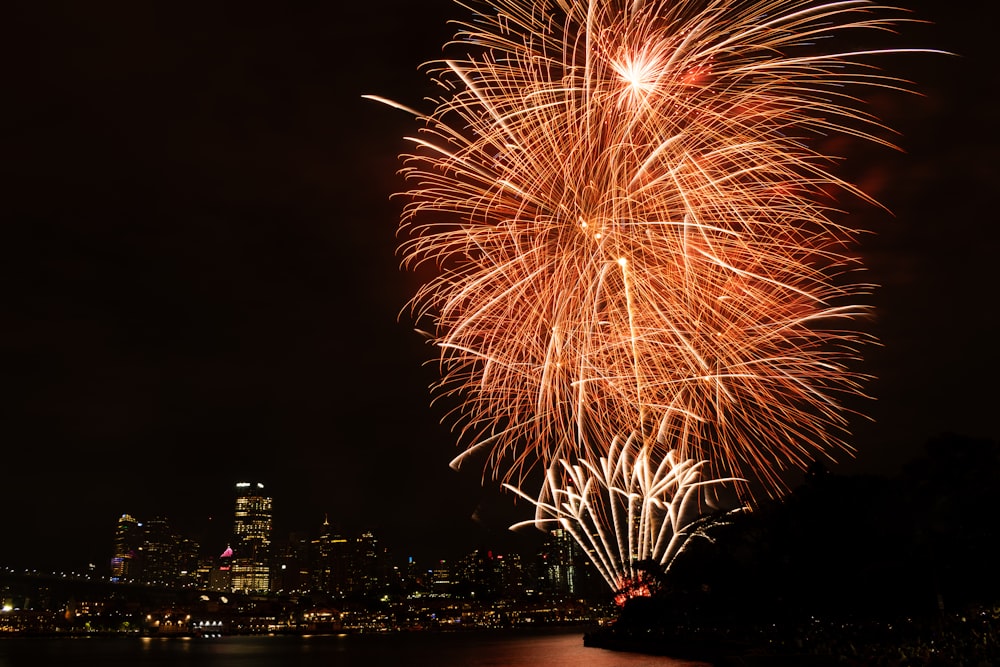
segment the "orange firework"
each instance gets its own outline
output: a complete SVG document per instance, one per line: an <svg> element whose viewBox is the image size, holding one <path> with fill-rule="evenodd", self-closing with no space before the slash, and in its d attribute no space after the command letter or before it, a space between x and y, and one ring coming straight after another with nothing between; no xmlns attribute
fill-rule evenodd
<svg viewBox="0 0 1000 667"><path fill-rule="evenodd" d="M423 123L402 169L409 185L401 227L403 264L411 268L430 263L437 271L412 299L413 314L440 350L440 395L458 399L454 419L465 454L484 448L494 475L516 485L531 467L561 460L596 463L617 434L636 430L646 457L707 461L709 478L729 476L758 480L767 492L781 491L780 470L847 450L845 396L861 394L864 377L852 369L866 336L854 327L871 287L853 277L860 267L852 252L857 232L835 221L831 191L864 195L829 171L831 159L809 146L816 136L837 132L883 143L881 127L853 95L867 87L906 87L868 67L869 58L885 51L841 47L844 40L886 30L906 19L897 11L863 0L821 3L796 0L590 0L488 0L460 28L452 47L463 55L431 66L443 93L431 114L414 113Z"/></svg>

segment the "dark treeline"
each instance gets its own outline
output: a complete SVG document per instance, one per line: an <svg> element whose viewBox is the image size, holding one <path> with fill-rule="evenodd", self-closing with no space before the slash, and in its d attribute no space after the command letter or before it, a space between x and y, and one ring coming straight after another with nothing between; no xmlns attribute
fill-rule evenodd
<svg viewBox="0 0 1000 667"><path fill-rule="evenodd" d="M834 474L817 462L806 474L804 482L786 497L758 505L753 511L737 513L710 530L715 541L695 541L677 559L667 577L650 573L659 582L653 597L628 600L612 635L636 637L637 631L678 638L684 629L723 631L730 637L796 636L809 626L831 628L892 627L910 623L916 634L940 627L953 617L964 624L966 611L1000 605L1000 568L996 567L1000 544L996 512L1000 481L1000 442L949 434L928 441L924 453L892 476Z"/></svg>

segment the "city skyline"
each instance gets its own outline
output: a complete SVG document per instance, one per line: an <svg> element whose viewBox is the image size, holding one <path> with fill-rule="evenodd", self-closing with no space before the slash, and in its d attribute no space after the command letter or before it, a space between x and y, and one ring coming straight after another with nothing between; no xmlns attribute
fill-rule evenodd
<svg viewBox="0 0 1000 667"><path fill-rule="evenodd" d="M242 559L264 563L263 591L268 588L267 565L280 551L292 548L296 540L316 541L329 537L353 542L365 538L380 539L379 531L370 524L348 521L339 522L327 512L316 520L301 518L295 522L281 521L274 525L271 504L274 500L264 483L239 481L227 485L230 495L228 507L216 509L208 523L199 524L171 516L169 511L134 512L131 508L104 522L103 542L88 551L64 548L57 559L41 559L37 562L12 559L0 560L1 568L99 575L120 582L146 580L151 536L160 544L186 545L198 559L211 561L215 570L222 561L234 571L228 578L238 590L242 588L235 572ZM477 551L528 554L540 548L550 536L538 531L532 531L532 540L468 540L463 544L442 546L437 552L420 545L382 542L394 566L416 563L425 566L451 561ZM161 557L157 557L155 568L162 568ZM244 583L256 580L251 572ZM122 507L130 507L135 504L124 501ZM254 501L266 500L266 507ZM246 590L254 590L253 585L245 585ZM275 576L272 564L270 576Z"/></svg>
<svg viewBox="0 0 1000 667"><path fill-rule="evenodd" d="M339 600L376 599L386 591L419 590L450 596L456 590L468 596L470 585L489 587L489 597L536 592L594 596L599 590L598 575L567 530L553 528L527 552L475 548L456 557L416 560L407 549L395 550L369 530L352 534L337 529L326 518L311 530L274 534L271 510L273 501L262 482L236 482L234 486L232 528L223 551L201 543L172 522L169 516L138 517L125 513L118 518L107 547L111 557L105 561L51 571L28 567L22 570L0 562L0 573L146 586L176 590L187 589L261 596L324 596Z"/></svg>
<svg viewBox="0 0 1000 667"><path fill-rule="evenodd" d="M360 98L377 93L415 106L430 92L415 68L436 56L462 8L442 0L419 5L390 2L296 10L247 5L237 15L206 7L196 18L174 10L161 15L123 4L89 8L24 6L13 17L24 58L14 77L16 130L9 162L5 313L4 384L7 410L0 534L17 536L0 565L62 566L71 552L106 558L119 515L170 516L198 531L218 536L231 528L229 485L238 479L262 479L275 498L275 529L305 530L328 517L347 531L370 529L421 554L459 553L478 543L529 544L540 536L508 533L507 526L534 513L474 469L455 473L447 464L460 450L442 419L448 406L428 404L435 371L420 364L433 356L401 311L417 277L398 270L395 233L399 204L388 198L408 116ZM870 100L895 128L905 155L878 148L849 154L845 166L895 214L866 210L876 231L860 244L877 289L871 330L883 344L867 350L861 369L877 377L869 388L875 399L856 406L875 418L852 423L857 458L830 465L835 471L889 473L920 454L925 440L946 431L997 439L998 313L991 306L998 227L990 197L997 181L995 133L984 132L999 111L989 84L996 61L978 17L922 0L902 4L933 24L904 31L906 42L959 53L903 65L925 97L878 97Z"/></svg>

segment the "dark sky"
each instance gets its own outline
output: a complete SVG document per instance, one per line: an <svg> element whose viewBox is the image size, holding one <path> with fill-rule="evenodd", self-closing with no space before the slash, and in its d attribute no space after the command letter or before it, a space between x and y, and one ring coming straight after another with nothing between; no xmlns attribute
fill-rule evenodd
<svg viewBox="0 0 1000 667"><path fill-rule="evenodd" d="M232 525L232 484L243 478L262 479L275 498L277 531L314 530L325 516L348 533L370 527L399 555L449 557L482 545L529 546L533 538L508 536L509 502L472 471L458 474L447 467L456 445L427 394L436 369L420 365L431 353L400 314L416 279L398 270L395 233L400 203L388 196L402 185L395 173L409 118L360 97L372 92L416 106L429 88L416 66L437 56L460 9L443 0L374 0L354 3L262 3L140 6L135 3L21 2L8 10L3 153L3 401L0 520L0 565L73 568L107 560L116 516L163 514L214 550ZM918 13L935 25L912 27L913 43L956 51L961 57L915 57L891 62L926 93L926 97L881 96L872 103L902 134L903 154L867 149L846 166L894 212L895 218L867 209L863 224L879 232L863 241L873 281L882 284L872 329L884 347L867 349L875 423L855 425L858 457L838 470L887 472L918 453L925 439L945 431L996 438L998 401L997 218L996 57L981 15L927 1Z"/></svg>

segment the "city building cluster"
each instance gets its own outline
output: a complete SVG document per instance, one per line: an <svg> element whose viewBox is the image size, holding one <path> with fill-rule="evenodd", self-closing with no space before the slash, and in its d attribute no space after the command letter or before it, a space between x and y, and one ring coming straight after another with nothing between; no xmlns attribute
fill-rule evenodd
<svg viewBox="0 0 1000 667"><path fill-rule="evenodd" d="M340 533L325 519L314 535L296 533L275 540L271 497L260 482L241 482L236 485L231 539L220 553L206 556L197 542L175 533L166 517L139 518L122 513L114 529L109 575L94 571L85 575L0 571L0 633L131 632L192 635L266 632L371 631L508 627L549 623L590 622L609 613L599 577L570 535L558 529L549 534L537 552L529 555L478 549L459 559L422 564L409 557L400 563L370 530L353 536Z"/></svg>
<svg viewBox="0 0 1000 667"><path fill-rule="evenodd" d="M568 533L554 529L537 552L527 559L521 554L478 550L459 560L420 564L409 558L401 565L370 530L357 535L345 535L334 529L327 517L315 534L293 533L277 541L273 527L273 500L260 482L241 482L236 485L233 527L230 541L218 555L206 556L197 542L174 533L167 518L158 516L141 522L128 513L118 518L110 567L111 581L251 594L319 594L338 599L415 590L438 594L475 591L479 596L515 597L525 590L587 596L600 590L588 559Z"/></svg>

